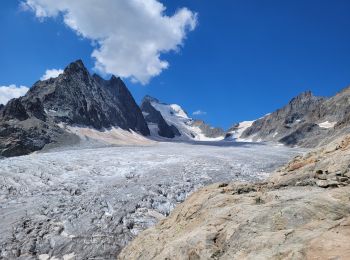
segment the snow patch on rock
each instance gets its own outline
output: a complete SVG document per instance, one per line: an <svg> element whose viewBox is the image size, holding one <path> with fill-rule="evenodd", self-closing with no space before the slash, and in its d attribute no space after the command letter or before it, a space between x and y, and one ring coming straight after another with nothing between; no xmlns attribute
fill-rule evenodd
<svg viewBox="0 0 350 260"><path fill-rule="evenodd" d="M254 121L242 121L244 122L240 122L237 127L233 130L228 132L228 135L231 136L227 139L231 139L236 141L247 142L252 142L252 138L248 139L244 138L241 138L242 135L244 131L252 125Z"/></svg>
<svg viewBox="0 0 350 260"><path fill-rule="evenodd" d="M155 109L159 111L166 122L170 125L174 125L178 129L182 136L173 138L179 140L184 140L189 141L187 140L206 141L219 141L225 139L222 137L218 137L214 138L205 136L202 130L197 126L193 126L194 120L188 116L188 115L182 107L176 104L170 104L170 105L157 102L151 102L151 104Z"/></svg>
<svg viewBox="0 0 350 260"><path fill-rule="evenodd" d="M319 126L319 127L327 129L333 128L336 124L338 122L332 122L326 121L318 124Z"/></svg>

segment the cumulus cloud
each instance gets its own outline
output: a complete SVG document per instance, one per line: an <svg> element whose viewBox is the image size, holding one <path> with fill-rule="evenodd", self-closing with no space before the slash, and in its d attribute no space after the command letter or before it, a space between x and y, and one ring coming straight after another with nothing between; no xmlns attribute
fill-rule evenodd
<svg viewBox="0 0 350 260"><path fill-rule="evenodd" d="M51 78L55 78L57 77L64 72L62 69L49 69L47 70L46 70L45 74L39 79L42 80L46 80Z"/></svg>
<svg viewBox="0 0 350 260"><path fill-rule="evenodd" d="M186 8L178 9L171 17L165 14L166 7L157 0L59 0L23 0L22 7L26 10L32 10L39 19L50 17L56 17L62 15L64 23L80 36L90 39L95 47L92 56L95 60L95 69L103 73L113 74L146 84L152 77L156 76L169 67L169 63L161 58L161 54L171 51L177 51L182 46L188 32L194 30L197 24L197 14Z"/></svg>
<svg viewBox="0 0 350 260"><path fill-rule="evenodd" d="M29 89L28 87L22 86L16 87L16 85L10 85L8 86L0 86L0 104L4 104L5 105L10 99L17 98L26 94Z"/></svg>
<svg viewBox="0 0 350 260"><path fill-rule="evenodd" d="M196 110L198 111L193 112L193 115L206 115L207 113L207 112L200 110Z"/></svg>

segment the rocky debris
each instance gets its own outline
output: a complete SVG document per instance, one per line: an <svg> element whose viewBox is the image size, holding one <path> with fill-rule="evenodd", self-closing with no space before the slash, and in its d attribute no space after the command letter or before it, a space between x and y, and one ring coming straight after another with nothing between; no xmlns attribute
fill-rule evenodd
<svg viewBox="0 0 350 260"><path fill-rule="evenodd" d="M15 156L28 154L34 151L40 150L48 144L69 143L74 139L73 135L61 128L59 124L76 125L90 127L100 130L111 127L119 127L126 130L132 130L143 135L149 135L149 130L140 109L135 102L132 96L121 79L112 76L110 80L105 80L95 74L92 77L79 59L78 61L72 63L56 78L36 82L25 96L10 100L7 105L0 109L0 156Z"/></svg>
<svg viewBox="0 0 350 260"><path fill-rule="evenodd" d="M148 125L155 125L157 132L158 135L162 137L170 138L174 138L176 136L181 136L181 134L177 128L173 125L169 125L164 119L159 111L154 108L151 103L152 102L159 102L158 100L152 97L148 96L146 96L143 100L140 108Z"/></svg>
<svg viewBox="0 0 350 260"><path fill-rule="evenodd" d="M161 221L154 227L143 232L121 252L118 259L350 259L350 244L344 243L350 236L350 206L349 201L350 187L349 183L350 137L346 136L333 142L326 146L310 152L303 156L298 156L270 177L267 182L251 184L243 183L224 183L208 186L194 193L183 203L176 207L169 217Z"/></svg>
<svg viewBox="0 0 350 260"><path fill-rule="evenodd" d="M298 156L291 161L276 174L272 176L272 180L279 183L290 184L297 184L306 183L309 185L316 185L323 188L327 188L347 186L350 182L349 178L350 174L350 136L346 136L337 139L329 144L318 149L310 152L303 156Z"/></svg>

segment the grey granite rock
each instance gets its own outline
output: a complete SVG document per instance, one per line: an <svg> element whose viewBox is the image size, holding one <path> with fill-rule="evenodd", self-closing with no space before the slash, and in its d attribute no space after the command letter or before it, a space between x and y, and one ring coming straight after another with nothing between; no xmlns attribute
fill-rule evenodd
<svg viewBox="0 0 350 260"><path fill-rule="evenodd" d="M36 82L25 96L10 100L7 105L0 109L0 155L7 156L14 156L26 154L42 149L46 144L57 142L63 142L66 137L73 137L59 127L58 123L64 123L70 125L77 125L99 129L114 127L119 127L126 130L132 130L146 136L150 133L141 111L122 80L113 76L109 80L105 80L97 75L90 75L81 60L72 63L56 78Z"/></svg>
<svg viewBox="0 0 350 260"><path fill-rule="evenodd" d="M148 135L149 131L139 108L130 93L121 79L114 76L109 80L105 80L95 74L91 76L80 60L69 65L59 77L35 83L23 100L32 100L35 98L39 98L48 114L52 118L57 122L62 122L70 124L89 126L99 129L117 126L127 130L132 129L144 135Z"/></svg>
<svg viewBox="0 0 350 260"><path fill-rule="evenodd" d="M308 147L313 147L326 144L338 137L349 132L350 114L350 88L346 88L333 97L329 98L316 97L310 92L303 93L290 101L288 105L262 118L255 121L252 126L245 130L242 135L243 138L249 138L254 140L271 141L276 141L293 146L298 145ZM328 123L330 127L320 127L321 123Z"/></svg>
<svg viewBox="0 0 350 260"><path fill-rule="evenodd" d="M212 127L204 122L203 120L194 120L193 124L191 125L196 126L198 126L201 130L202 132L206 137L213 138L225 136L225 131L221 128L216 127Z"/></svg>
<svg viewBox="0 0 350 260"><path fill-rule="evenodd" d="M286 139L290 144L294 144L301 139L301 134L296 134L297 136L292 135L295 131L310 121L308 118L310 112L317 110L324 101L324 98L317 97L313 96L311 92L308 91L301 94L290 101L288 105L254 122L242 135L243 138L252 137L268 141L278 141L290 135L294 136ZM307 128L309 134L315 128ZM306 137L303 131L302 138Z"/></svg>

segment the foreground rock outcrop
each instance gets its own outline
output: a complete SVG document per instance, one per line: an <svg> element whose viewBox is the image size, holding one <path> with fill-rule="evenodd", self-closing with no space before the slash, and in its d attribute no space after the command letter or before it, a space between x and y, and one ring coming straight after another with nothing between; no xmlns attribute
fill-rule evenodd
<svg viewBox="0 0 350 260"><path fill-rule="evenodd" d="M128 246L119 254L119 259L350 259L350 205L349 201L350 187L349 170L350 154L350 137L346 137L337 140L326 146L302 156L297 157L287 165L271 176L267 182L251 184L243 183L225 183L212 185L195 192L182 204L177 207L167 219L163 220L156 226L143 232Z"/></svg>

